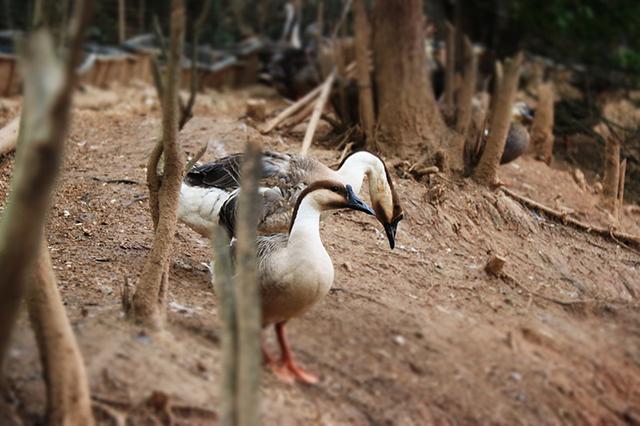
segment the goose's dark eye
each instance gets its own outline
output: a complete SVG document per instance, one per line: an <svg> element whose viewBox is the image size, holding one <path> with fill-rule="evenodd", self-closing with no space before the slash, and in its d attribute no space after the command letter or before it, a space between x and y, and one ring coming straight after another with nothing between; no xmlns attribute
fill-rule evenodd
<svg viewBox="0 0 640 426"><path fill-rule="evenodd" d="M333 186L329 189L334 192L338 192L339 190L338 186Z"/></svg>

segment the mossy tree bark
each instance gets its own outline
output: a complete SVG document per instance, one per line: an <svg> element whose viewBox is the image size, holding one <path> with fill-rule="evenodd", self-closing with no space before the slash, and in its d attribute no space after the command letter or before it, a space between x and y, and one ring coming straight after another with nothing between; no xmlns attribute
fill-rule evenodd
<svg viewBox="0 0 640 426"><path fill-rule="evenodd" d="M422 151L426 151L427 156L433 156L440 150L443 133L447 130L435 100L428 76L426 53L424 46L425 32L425 18L421 0L387 0L375 2L372 13L373 45L375 80L378 96L377 101L378 123L377 142L382 153L392 155L413 156Z"/></svg>
<svg viewBox="0 0 640 426"><path fill-rule="evenodd" d="M144 267L132 301L130 315L133 319L158 329L163 326L166 314L166 302L170 261L174 235L177 224L177 211L180 187L184 171L184 155L178 141L178 118L179 113L178 92L180 81L180 61L182 54L185 23L185 9L184 0L171 0L171 31L169 53L162 106L162 153L164 153L164 171L161 181L154 180L155 188L149 181L151 191L157 190L157 211L151 214L157 214L157 223L153 246ZM156 172L157 164L150 164L149 173ZM158 158L160 149L156 148L152 154Z"/></svg>

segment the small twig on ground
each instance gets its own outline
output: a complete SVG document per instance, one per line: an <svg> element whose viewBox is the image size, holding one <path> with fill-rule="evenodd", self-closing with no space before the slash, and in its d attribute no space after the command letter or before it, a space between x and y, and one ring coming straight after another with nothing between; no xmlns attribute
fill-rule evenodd
<svg viewBox="0 0 640 426"><path fill-rule="evenodd" d="M143 183L139 181L125 178L105 178L93 176L92 179L99 182L110 183L128 184L137 185L142 185Z"/></svg>

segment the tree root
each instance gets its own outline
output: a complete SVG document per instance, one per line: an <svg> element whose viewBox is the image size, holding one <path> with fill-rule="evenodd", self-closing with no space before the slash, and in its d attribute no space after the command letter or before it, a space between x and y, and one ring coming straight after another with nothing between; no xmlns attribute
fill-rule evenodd
<svg viewBox="0 0 640 426"><path fill-rule="evenodd" d="M583 307L590 303L595 303L595 300L581 300L569 301L561 300L546 296L529 289L523 284L509 274L505 272L501 272L498 277L507 283L513 284L527 293L534 297L565 307Z"/></svg>
<svg viewBox="0 0 640 426"><path fill-rule="evenodd" d="M171 402L170 396L160 391L154 391L149 397L137 404L97 394L92 395L92 406L97 419L106 418L113 426L126 426L130 420L140 420L140 414L147 420L151 420L153 424L191 424L190 420L196 422L193 424L202 424L202 421L215 422L219 419L216 411L187 404L175 404Z"/></svg>
<svg viewBox="0 0 640 426"><path fill-rule="evenodd" d="M507 188L501 186L500 190L515 200L528 207L544 213L550 218L555 220L565 225L569 225L579 230L594 234L610 239L636 254L640 248L640 236L633 235L617 231L611 228L606 228L595 225L582 222L567 216L567 214L561 212L518 194Z"/></svg>
<svg viewBox="0 0 640 426"><path fill-rule="evenodd" d="M111 424L115 426L126 426L127 415L124 413L111 407L104 403L96 401L92 401L92 406L94 413L95 418L103 418L105 417L110 420Z"/></svg>

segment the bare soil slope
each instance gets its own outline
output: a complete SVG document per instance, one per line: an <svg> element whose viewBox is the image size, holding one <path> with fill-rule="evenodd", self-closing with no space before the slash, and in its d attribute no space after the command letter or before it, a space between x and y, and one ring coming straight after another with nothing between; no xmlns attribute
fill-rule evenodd
<svg viewBox="0 0 640 426"><path fill-rule="evenodd" d="M284 385L267 371L263 379L263 410L266 424L396 425L461 424L640 424L640 256L612 241L571 229L533 213L502 193L488 191L467 181L455 182L436 176L428 184L400 178L393 171L406 213L399 230L397 248L391 252L380 226L372 218L350 212L336 212L323 221L321 233L336 268L334 288L321 304L289 327L292 344L302 364L323 377L318 386ZM180 224L171 272L170 325L166 333L150 335L122 320L119 292L126 280L134 285L151 244L151 224L144 195L145 160L161 127L154 93L148 88L119 89L100 105L77 103L65 168L47 231L61 291L87 363L99 424L115 425L119 419L133 425L176 420L177 424L215 424L220 362L217 309L205 265L210 257L208 242ZM207 93L199 99L196 115L180 136L189 154L209 142L205 160L241 150L246 136L258 132L241 118L248 92ZM501 170L502 181L524 194L551 205L560 193L562 206L578 211L582 220L600 220L591 189L579 193L570 175L525 158ZM42 422L44 395L35 346L26 319L22 317L9 362L10 381L16 396L15 410L26 425ZM296 152L300 141L277 135L262 138L266 148ZM483 268L491 253L507 257L504 278L490 277ZM14 160L7 157L0 162L0 199L5 200ZM627 207L622 222L624 230L638 234L639 215ZM311 154L331 165L340 154L316 146Z"/></svg>

